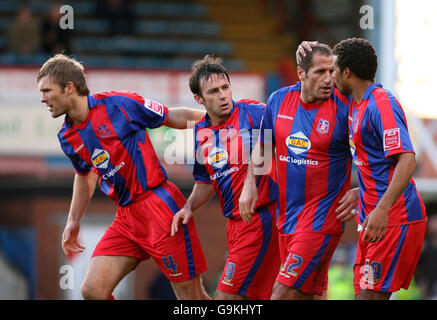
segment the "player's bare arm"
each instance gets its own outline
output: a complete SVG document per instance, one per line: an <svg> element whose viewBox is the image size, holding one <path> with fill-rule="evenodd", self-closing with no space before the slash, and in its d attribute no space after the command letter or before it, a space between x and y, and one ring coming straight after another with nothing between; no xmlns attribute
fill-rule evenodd
<svg viewBox="0 0 437 320"><path fill-rule="evenodd" d="M373 242L379 241L383 239L386 232L388 220L388 213L390 209L396 202L404 191L412 177L416 166L415 153L402 153L393 156L397 161L393 176L388 188L382 197L377 206L366 218L363 224L364 230L365 228L364 241Z"/></svg>
<svg viewBox="0 0 437 320"><path fill-rule="evenodd" d="M196 122L200 121L205 115L205 111L184 107L178 107L174 108L169 108L168 113L168 117L165 123L166 126L176 129L182 129L193 128Z"/></svg>
<svg viewBox="0 0 437 320"><path fill-rule="evenodd" d="M347 191L343 197L339 200L339 207L334 212L338 213L337 218L341 221L348 221L354 217L356 213L355 209L357 206L359 194L359 188L354 188L352 189Z"/></svg>
<svg viewBox="0 0 437 320"><path fill-rule="evenodd" d="M64 230L62 238L62 247L65 254L82 252L85 248L77 239L80 227L80 220L84 213L92 197L96 186L97 174L91 171L85 175L80 175L76 174L74 179L72 200L65 229Z"/></svg>
<svg viewBox="0 0 437 320"><path fill-rule="evenodd" d="M264 144L262 144L258 141L254 147L252 152L247 171L246 176L241 194L239 200L239 211L242 218L245 222L250 222L252 218L252 215L255 211L256 205L258 198L258 194L256 184L256 176L263 172L264 172L264 168L268 167L271 162L271 154L267 157L265 157Z"/></svg>
<svg viewBox="0 0 437 320"><path fill-rule="evenodd" d="M174 215L171 227L171 237L177 233L180 222L182 219L182 224L187 224L192 216L194 211L198 209L211 199L215 192L214 188L212 184L204 183L196 183L193 188L192 192L183 208Z"/></svg>

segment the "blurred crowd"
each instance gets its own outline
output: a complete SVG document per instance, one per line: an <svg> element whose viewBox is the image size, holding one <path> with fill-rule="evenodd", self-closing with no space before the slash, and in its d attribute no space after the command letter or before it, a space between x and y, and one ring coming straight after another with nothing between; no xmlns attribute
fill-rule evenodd
<svg viewBox="0 0 437 320"><path fill-rule="evenodd" d="M28 2L23 2L20 6L11 24L7 33L7 41L9 52L24 57L37 53L41 53L51 55L62 52L68 54L72 53L71 39L74 30L60 28L60 20L62 16L60 12L62 4L59 2L52 3L47 12L41 17L37 16ZM132 5L130 0L97 0L95 6L94 17L106 22L108 35L132 34L135 15L132 14Z"/></svg>

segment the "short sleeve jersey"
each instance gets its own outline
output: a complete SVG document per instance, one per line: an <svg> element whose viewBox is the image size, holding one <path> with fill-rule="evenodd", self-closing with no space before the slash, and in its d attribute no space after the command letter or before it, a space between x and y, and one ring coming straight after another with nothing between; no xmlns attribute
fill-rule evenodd
<svg viewBox="0 0 437 320"><path fill-rule="evenodd" d="M296 85L283 88L274 92L268 100L261 128L260 141L266 147L272 143L276 149L277 170L279 190L279 213L277 223L281 233L288 234L299 232L319 232L336 235L344 232L344 224L337 219L335 211L341 198L350 187L351 157L349 149L347 120L348 114L348 101L347 97L340 95L336 88L328 99L318 104L306 104L300 99L301 85L298 81Z"/></svg>
<svg viewBox="0 0 437 320"><path fill-rule="evenodd" d="M58 136L62 150L70 159L77 174L81 175L86 174L92 170L99 175L99 188L114 201L117 205L124 206L134 201L148 190L163 183L167 179L167 175L160 163L145 128L155 128L160 126L166 121L168 114L168 107L151 100L146 100L134 92L116 92L112 91L88 96L88 102L89 112L86 120L76 126L67 115Z"/></svg>
<svg viewBox="0 0 437 320"><path fill-rule="evenodd" d="M367 215L372 212L387 189L394 173L396 162L393 156L400 153L415 152L409 134L405 114L400 104L392 93L382 88L382 84L376 83L369 87L363 96L362 101L358 104L351 98L349 121L350 146L354 162L358 169L358 180L360 188L358 223L363 223ZM426 219L425 208L416 188L415 181L411 179L404 192L388 213L388 226L402 225Z"/></svg>
<svg viewBox="0 0 437 320"><path fill-rule="evenodd" d="M213 185L217 193L221 206L223 215L228 218L235 219L241 219L239 212L239 199L246 175L248 163L252 150L257 141L262 117L266 104L253 100L243 99L234 103L228 121L219 126L212 126L208 114L195 126L195 162L193 170L193 175L196 183L208 183ZM258 201L255 207L259 208L277 200L278 196L278 189L275 180L275 173L273 165L270 170L257 178Z"/></svg>

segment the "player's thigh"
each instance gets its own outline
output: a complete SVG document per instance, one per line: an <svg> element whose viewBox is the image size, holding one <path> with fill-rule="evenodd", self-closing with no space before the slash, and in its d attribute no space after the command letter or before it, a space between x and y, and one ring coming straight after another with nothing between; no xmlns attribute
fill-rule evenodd
<svg viewBox="0 0 437 320"><path fill-rule="evenodd" d="M110 295L116 286L127 274L133 270L138 262L138 259L133 257L119 256L93 256L91 259L82 284L82 292L86 295L93 296L97 298L103 298Z"/></svg>
<svg viewBox="0 0 437 320"><path fill-rule="evenodd" d="M272 295L271 296L271 300L310 300L314 299L314 295L305 293L301 291L288 286L276 281L273 287Z"/></svg>
<svg viewBox="0 0 437 320"><path fill-rule="evenodd" d="M176 296L178 300L201 300L210 299L204 288L202 281L201 276L194 276L196 277L183 281L172 281L170 282L172 286Z"/></svg>
<svg viewBox="0 0 437 320"><path fill-rule="evenodd" d="M339 236L330 235L319 233L297 233L292 235L285 235L280 237L281 265L282 266L277 276L276 281L288 287L296 289L307 294L316 294L321 296L327 288L328 274L329 265L340 238Z"/></svg>
<svg viewBox="0 0 437 320"><path fill-rule="evenodd" d="M362 289L358 295L356 295L355 299L358 300L389 300L391 296L391 292L379 292L367 290Z"/></svg>
<svg viewBox="0 0 437 320"><path fill-rule="evenodd" d="M220 289L217 289L215 295L215 300L245 300L249 299L247 297L236 294L233 294L221 291Z"/></svg>

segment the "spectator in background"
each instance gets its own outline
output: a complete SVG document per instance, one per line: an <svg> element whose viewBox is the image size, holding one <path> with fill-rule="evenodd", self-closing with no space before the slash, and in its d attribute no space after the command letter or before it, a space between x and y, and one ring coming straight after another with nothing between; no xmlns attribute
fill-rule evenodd
<svg viewBox="0 0 437 320"><path fill-rule="evenodd" d="M40 49L41 41L41 33L37 19L34 17L32 12L28 4L24 3L19 9L17 15L12 23L8 33L8 42L9 48L12 52L21 56L29 56L36 52Z"/></svg>
<svg viewBox="0 0 437 320"><path fill-rule="evenodd" d="M50 55L54 55L58 53L64 53L68 54L71 53L71 47L70 43L72 30L68 29L62 29L60 26L61 13L60 12L61 4L55 1L50 7L42 22L42 32L44 36L43 40L42 45L44 52Z"/></svg>
<svg viewBox="0 0 437 320"><path fill-rule="evenodd" d="M104 19L108 22L110 34L112 35L123 34L130 34L133 32L134 16L131 9L132 7L130 0L98 0L96 6L96 17Z"/></svg>

